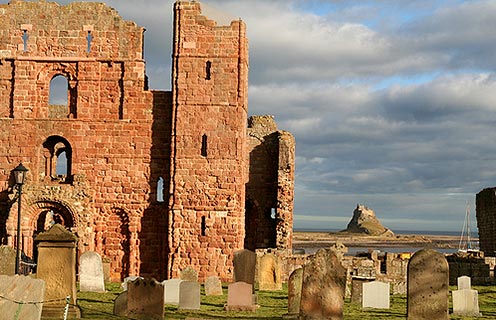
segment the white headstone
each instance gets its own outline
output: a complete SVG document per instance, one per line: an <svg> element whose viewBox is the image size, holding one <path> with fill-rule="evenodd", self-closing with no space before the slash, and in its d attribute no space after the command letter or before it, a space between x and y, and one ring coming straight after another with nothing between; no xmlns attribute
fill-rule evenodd
<svg viewBox="0 0 496 320"><path fill-rule="evenodd" d="M133 281L139 278L140 279L144 279L143 277L137 276L130 276L125 278L121 284L121 288L125 291L127 290L128 281L129 282Z"/></svg>
<svg viewBox="0 0 496 320"><path fill-rule="evenodd" d="M178 305L179 303L179 293L180 285L183 280L179 279L168 279L170 280L165 280L161 283L164 285L165 289L165 303L167 304L171 304Z"/></svg>
<svg viewBox="0 0 496 320"><path fill-rule="evenodd" d="M102 260L99 254L95 252L91 251L87 251L81 255L80 260L80 271L79 275L80 285L80 292L105 292L104 276L103 269Z"/></svg>
<svg viewBox="0 0 496 320"><path fill-rule="evenodd" d="M457 278L457 284L458 290L467 289L471 289L471 278L468 276L461 276Z"/></svg>
<svg viewBox="0 0 496 320"><path fill-rule="evenodd" d="M478 291L469 289L463 289L461 290L455 290L452 292L453 304L453 314L463 316L469 316L476 317L481 315L479 311L478 296Z"/></svg>
<svg viewBox="0 0 496 320"><path fill-rule="evenodd" d="M180 283L179 298L179 304L178 308L181 310L200 310L200 284L195 281L184 281Z"/></svg>
<svg viewBox="0 0 496 320"><path fill-rule="evenodd" d="M362 288L362 308L371 308L390 309L390 284L378 281L371 281L373 282L363 283Z"/></svg>

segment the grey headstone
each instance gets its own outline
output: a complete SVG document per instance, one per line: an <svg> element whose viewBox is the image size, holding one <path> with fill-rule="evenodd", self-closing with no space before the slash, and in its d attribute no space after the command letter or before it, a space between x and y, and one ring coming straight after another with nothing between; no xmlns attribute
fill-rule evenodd
<svg viewBox="0 0 496 320"><path fill-rule="evenodd" d="M270 253L265 253L259 260L259 275L258 279L259 283L259 290L263 291L282 290L281 267L278 258L274 254Z"/></svg>
<svg viewBox="0 0 496 320"><path fill-rule="evenodd" d="M3 245L1 246L0 247L0 275L15 275L15 270L16 250L12 247Z"/></svg>
<svg viewBox="0 0 496 320"><path fill-rule="evenodd" d="M254 285L255 281L256 259L256 253L252 251L248 250L242 250L234 252L234 259L233 263L234 267L234 282L243 282L248 283Z"/></svg>
<svg viewBox="0 0 496 320"><path fill-rule="evenodd" d="M322 249L317 252L303 268L302 290L300 308L300 319L324 319L343 320L343 315L344 297L346 281L346 270L341 263L338 254L334 251L330 249Z"/></svg>
<svg viewBox="0 0 496 320"><path fill-rule="evenodd" d="M479 311L478 296L478 291L469 289L462 289L460 290L456 290L452 292L453 304L453 314L460 316L469 317L477 317L482 315Z"/></svg>
<svg viewBox="0 0 496 320"><path fill-rule="evenodd" d="M144 279L143 277L137 276L130 276L125 278L121 284L121 288L125 291L127 290L128 282L135 281L133 280L140 279Z"/></svg>
<svg viewBox="0 0 496 320"><path fill-rule="evenodd" d="M30 277L17 275L14 276L0 275L0 304L0 319L12 319L33 320L37 320L41 319L41 316L45 291L45 281L38 279L34 279Z"/></svg>
<svg viewBox="0 0 496 320"><path fill-rule="evenodd" d="M256 311L256 306L253 302L253 285L243 282L236 282L228 285L228 295L227 304L225 308L228 311Z"/></svg>
<svg viewBox="0 0 496 320"><path fill-rule="evenodd" d="M288 282L288 314L293 315L297 315L300 311L301 294L302 288L303 270L304 269L300 268L293 271L290 276Z"/></svg>
<svg viewBox="0 0 496 320"><path fill-rule="evenodd" d="M188 281L198 281L198 274L196 270L190 266L188 266L183 270L181 271L180 276L181 280Z"/></svg>
<svg viewBox="0 0 496 320"><path fill-rule="evenodd" d="M467 276L462 276L457 278L457 286L458 290L467 289L471 289L471 278Z"/></svg>
<svg viewBox="0 0 496 320"><path fill-rule="evenodd" d="M407 319L412 320L426 319L445 320L449 319L449 268L448 263L443 254L431 249L423 249L415 253L410 260L408 264L407 303Z"/></svg>
<svg viewBox="0 0 496 320"><path fill-rule="evenodd" d="M200 310L200 286L198 282L194 281L183 281L180 283L179 298L179 304L178 308L181 310Z"/></svg>
<svg viewBox="0 0 496 320"><path fill-rule="evenodd" d="M171 304L178 305L179 303L179 295L180 285L183 280L179 279L171 279L167 280L161 281L165 288L165 303L167 304Z"/></svg>
<svg viewBox="0 0 496 320"><path fill-rule="evenodd" d="M205 294L207 296L214 296L221 295L223 294L222 285L221 281L220 281L219 277L215 276L211 276L206 279L206 280L204 284Z"/></svg>
<svg viewBox="0 0 496 320"><path fill-rule="evenodd" d="M362 288L363 288L362 301L362 308L369 308L390 309L390 284L388 283L377 281L371 281L373 282L363 283Z"/></svg>
<svg viewBox="0 0 496 320"><path fill-rule="evenodd" d="M89 251L82 254L80 258L80 272L79 276L80 282L80 292L105 292L104 275L103 271L102 260L99 254L93 251Z"/></svg>
<svg viewBox="0 0 496 320"><path fill-rule="evenodd" d="M116 315L124 317L128 316L127 315L127 291L123 291L118 295L114 301L114 303L113 314Z"/></svg>
<svg viewBox="0 0 496 320"><path fill-rule="evenodd" d="M127 314L130 318L145 319L155 319L160 320L164 319L164 310L165 306L164 301L164 287L162 283L158 282L154 279L148 279L138 279L128 282L127 299Z"/></svg>

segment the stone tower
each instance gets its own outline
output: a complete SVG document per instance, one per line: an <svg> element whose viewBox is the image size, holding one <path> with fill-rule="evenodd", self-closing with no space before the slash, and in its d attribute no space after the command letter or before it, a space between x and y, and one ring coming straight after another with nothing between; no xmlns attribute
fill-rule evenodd
<svg viewBox="0 0 496 320"><path fill-rule="evenodd" d="M170 243L169 261L171 275L177 275L179 269L193 264L199 266L199 274L220 274L221 278L226 278L231 269L234 251L243 249L245 230L244 222L245 186L247 180L246 145L248 57L245 23L237 19L223 26L201 14L200 2L177 1L174 10L174 31L172 85L172 127L171 176L169 221Z"/></svg>

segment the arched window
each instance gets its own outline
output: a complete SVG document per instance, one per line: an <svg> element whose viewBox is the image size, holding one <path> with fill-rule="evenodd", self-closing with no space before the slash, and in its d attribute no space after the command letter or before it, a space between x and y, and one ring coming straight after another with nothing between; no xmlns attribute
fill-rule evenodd
<svg viewBox="0 0 496 320"><path fill-rule="evenodd" d="M164 179L161 177L160 176L157 182L157 192L156 196L157 202L164 202L164 196L163 192L164 186Z"/></svg>
<svg viewBox="0 0 496 320"><path fill-rule="evenodd" d="M72 148L68 141L62 137L58 136L50 136L43 144L43 151L42 155L44 159L41 163L45 164L40 168L44 178L54 181L65 182L70 182L72 166Z"/></svg>
<svg viewBox="0 0 496 320"><path fill-rule="evenodd" d="M55 75L50 82L49 105L49 118L67 118L69 113L69 90L68 81L66 77L62 75Z"/></svg>

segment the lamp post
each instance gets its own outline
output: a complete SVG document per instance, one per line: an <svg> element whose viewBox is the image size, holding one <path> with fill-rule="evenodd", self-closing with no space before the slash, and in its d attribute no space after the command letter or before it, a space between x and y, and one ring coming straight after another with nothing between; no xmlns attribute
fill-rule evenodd
<svg viewBox="0 0 496 320"><path fill-rule="evenodd" d="M15 273L20 274L21 250L21 203L22 187L25 181L25 179L28 169L26 168L21 163L13 170L16 184L18 187L18 206L17 229L17 245L15 267L16 268Z"/></svg>

